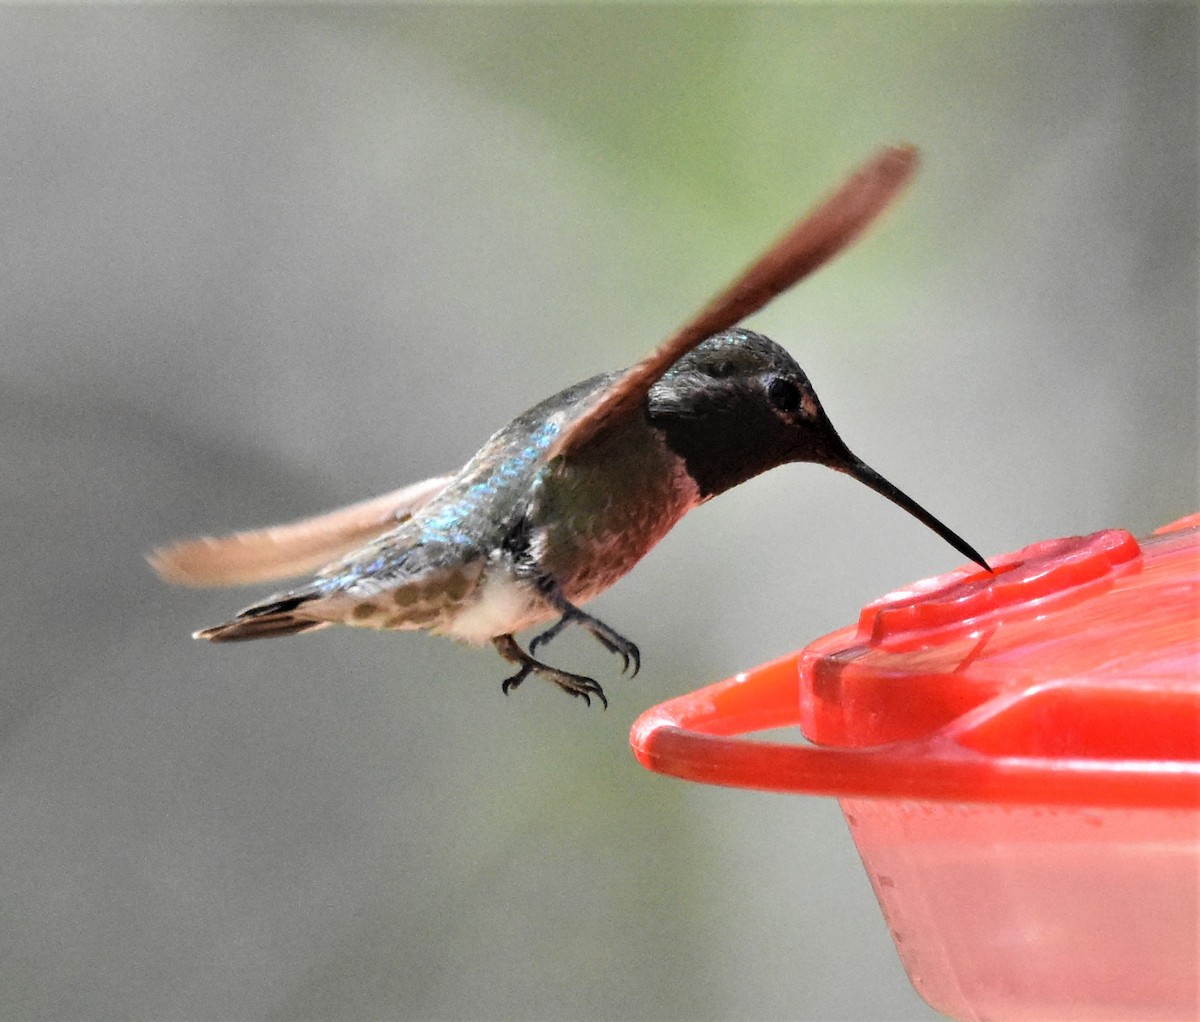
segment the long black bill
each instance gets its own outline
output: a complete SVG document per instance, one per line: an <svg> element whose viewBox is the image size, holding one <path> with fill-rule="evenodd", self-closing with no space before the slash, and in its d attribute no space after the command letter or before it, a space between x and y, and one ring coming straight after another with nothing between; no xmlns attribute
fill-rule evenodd
<svg viewBox="0 0 1200 1022"><path fill-rule="evenodd" d="M844 463L831 466L863 483L909 513L933 531L958 551L991 573L992 569L977 551L923 508L874 470L851 454Z"/></svg>

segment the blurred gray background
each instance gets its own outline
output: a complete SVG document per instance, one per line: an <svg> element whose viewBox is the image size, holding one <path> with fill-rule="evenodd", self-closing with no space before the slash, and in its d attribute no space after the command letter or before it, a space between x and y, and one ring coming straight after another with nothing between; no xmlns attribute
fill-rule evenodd
<svg viewBox="0 0 1200 1022"><path fill-rule="evenodd" d="M496 426L562 385L636 360L880 142L914 141L926 160L911 196L861 246L750 321L796 354L850 446L987 554L1112 526L1142 533L1197 508L1197 11L1195 6L707 8L7 9L0 12L0 519L5 586L0 601L0 1015L6 1018L317 1019L932 1019L908 985L835 803L691 786L643 772L627 750L628 726L648 706L783 653L855 618L859 606L897 585L954 567L961 558L901 512L847 479L811 466L780 469L697 511L593 609L642 645L643 673L630 681L586 638L560 638L554 659L600 678L613 705L591 711L534 679L505 700L496 654L422 636L339 631L222 649L188 639L264 592L175 591L149 573L142 553L169 538L278 521L377 493L461 464Z"/></svg>

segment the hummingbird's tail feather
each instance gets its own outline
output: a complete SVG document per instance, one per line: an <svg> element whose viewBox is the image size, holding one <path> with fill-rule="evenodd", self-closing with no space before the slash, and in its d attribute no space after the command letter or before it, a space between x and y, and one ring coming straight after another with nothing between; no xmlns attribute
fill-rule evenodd
<svg viewBox="0 0 1200 1022"><path fill-rule="evenodd" d="M152 568L167 581L190 586L231 586L282 579L316 571L397 526L444 489L453 477L443 476L425 480L384 495L316 516L285 524L218 537L200 537L159 548L147 555Z"/></svg>
<svg viewBox="0 0 1200 1022"><path fill-rule="evenodd" d="M294 615L282 614L247 620L236 620L195 632L192 636L197 639L204 639L215 642L231 642L291 635L327 627L329 623L298 618Z"/></svg>
<svg viewBox="0 0 1200 1022"><path fill-rule="evenodd" d="M314 594L305 593L271 601L245 609L232 621L195 632L193 638L219 642L229 642L291 635L326 627L332 622L316 619L296 612L297 608L314 599Z"/></svg>

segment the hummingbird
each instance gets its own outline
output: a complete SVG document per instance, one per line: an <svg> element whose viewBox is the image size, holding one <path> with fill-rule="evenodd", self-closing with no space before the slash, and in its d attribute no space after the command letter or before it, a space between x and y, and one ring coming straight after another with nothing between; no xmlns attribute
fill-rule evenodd
<svg viewBox="0 0 1200 1022"><path fill-rule="evenodd" d="M424 630L478 646L489 642L516 670L500 686L506 695L534 673L589 704L609 705L599 682L544 662L538 651L571 624L583 628L636 676L641 656L636 644L580 607L624 576L691 509L771 468L791 462L819 463L857 479L913 516L990 573L990 566L976 550L850 451L830 422L806 374L781 345L737 324L850 244L887 207L916 170L916 150L902 145L881 150L748 267L733 283L646 358L628 369L594 376L542 401L496 432L461 470L303 521L215 538L203 537L158 548L147 559L165 580L189 585L238 585L312 575L310 580L249 606L228 622L193 633L196 639L225 642L292 635L340 624L387 630ZM547 624L522 650L515 633Z"/></svg>

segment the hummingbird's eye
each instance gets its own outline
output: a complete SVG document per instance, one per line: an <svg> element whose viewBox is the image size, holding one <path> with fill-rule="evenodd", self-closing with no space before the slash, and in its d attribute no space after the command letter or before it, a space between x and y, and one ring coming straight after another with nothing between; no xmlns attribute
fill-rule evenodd
<svg viewBox="0 0 1200 1022"><path fill-rule="evenodd" d="M767 387L767 396L773 407L782 412L787 413L795 412L801 405L801 393L796 384L785 378L776 377L770 381Z"/></svg>

